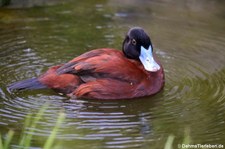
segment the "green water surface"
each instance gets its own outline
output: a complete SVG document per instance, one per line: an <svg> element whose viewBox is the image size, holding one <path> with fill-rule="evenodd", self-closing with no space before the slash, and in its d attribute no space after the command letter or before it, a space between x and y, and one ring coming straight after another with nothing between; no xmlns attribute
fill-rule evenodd
<svg viewBox="0 0 225 149"><path fill-rule="evenodd" d="M20 135L23 127L25 116L29 113L37 113L42 106L48 103L49 107L33 133L32 148L41 148L54 126L59 112L65 111L66 117L56 137L56 144L58 148L69 149L74 148L78 149L123 148L129 148L158 149L163 148L167 139L170 134L175 135L174 148L183 142L184 136L184 131L188 129L192 144L221 144L225 145L225 6L225 1L217 0L124 0L68 1L59 1L55 2L51 0L50 3L31 4L27 7L15 4L0 8L0 127L0 131L3 136L11 129L15 131L16 136ZM120 50L124 36L129 29L134 26L141 26L149 33L154 47L154 51L164 67L166 78L166 83L163 91L154 96L132 100L112 101L90 100L74 100L50 90L28 91L12 93L7 91L7 85L17 81L38 76L44 72L51 66L66 62L86 51L98 48L108 47ZM12 143L11 148L23 148L16 143L18 136ZM33 128L26 128L28 133Z"/></svg>

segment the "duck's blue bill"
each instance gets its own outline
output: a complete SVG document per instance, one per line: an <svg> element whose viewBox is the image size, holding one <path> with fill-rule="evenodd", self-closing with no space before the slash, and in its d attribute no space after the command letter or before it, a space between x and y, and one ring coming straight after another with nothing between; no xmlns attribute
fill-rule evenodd
<svg viewBox="0 0 225 149"><path fill-rule="evenodd" d="M148 49L146 49L142 46L141 45L141 50L139 58L141 62L144 66L144 67L147 71L154 72L158 71L160 68L159 64L156 64L158 63L154 60L152 46L150 45Z"/></svg>

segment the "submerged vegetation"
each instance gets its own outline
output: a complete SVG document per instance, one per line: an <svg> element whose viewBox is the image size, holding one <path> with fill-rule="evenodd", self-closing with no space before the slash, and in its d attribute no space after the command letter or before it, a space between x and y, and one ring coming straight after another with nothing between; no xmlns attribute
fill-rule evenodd
<svg viewBox="0 0 225 149"><path fill-rule="evenodd" d="M183 143L184 144L186 145L191 143L190 130L189 126L188 128L187 126L184 130L184 137L182 143L178 144L174 144L174 142L175 136L171 134L172 135L169 135L165 144L164 149L173 149L173 146L175 146L175 148L182 148Z"/></svg>
<svg viewBox="0 0 225 149"><path fill-rule="evenodd" d="M19 147L28 148L31 146L31 142L34 134L34 131L37 127L38 121L39 123L42 117L43 119L43 115L47 108L47 106L45 106L41 108L37 114L28 114L25 119L25 121L21 135L19 139L15 144L19 146ZM53 144L55 140L56 135L61 125L65 118L65 113L61 112L59 114L55 125L51 132L51 133L43 144L43 149L49 149L54 147ZM9 130L7 134L6 134L4 138L3 135L0 134L0 149L8 149L10 145L11 144L15 133L13 130ZM28 132L27 133L27 128L32 128L28 130ZM33 117L35 118L32 118Z"/></svg>
<svg viewBox="0 0 225 149"><path fill-rule="evenodd" d="M44 114L47 109L48 106L45 106L41 108L37 114L31 114L31 113L26 116L22 132L20 137L18 141L17 142L13 142L13 139L15 135L15 133L13 130L9 130L7 134L3 136L4 135L0 134L0 149L7 149L11 147L9 146L14 144L17 146L24 148L30 148L32 139L34 136L34 131L37 127L38 122L40 122L43 117ZM58 148L57 143L55 146L55 139L61 125L65 119L65 113L61 112L58 116L54 127L51 131L50 135L47 138L42 147L43 149ZM184 144L190 144L191 141L190 136L190 130L189 128L185 128L184 133L183 143L175 145L174 141L176 137L173 134L169 135L165 143L164 148L165 149L173 149L174 146L179 147L179 145ZM27 129L27 128L31 128L32 129Z"/></svg>

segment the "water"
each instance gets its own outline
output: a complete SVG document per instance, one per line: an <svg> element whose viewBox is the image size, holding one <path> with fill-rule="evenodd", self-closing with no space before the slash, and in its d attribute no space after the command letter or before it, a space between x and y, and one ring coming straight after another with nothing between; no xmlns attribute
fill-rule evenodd
<svg viewBox="0 0 225 149"><path fill-rule="evenodd" d="M29 113L36 113L46 102L50 105L34 133L32 148L40 148L54 126L59 112L63 110L66 114L66 118L57 136L57 143L66 148L157 148L163 148L167 138L170 134L175 135L174 147L177 148L177 144L183 142L185 129L189 129L192 142L196 144L224 144L225 136L225 36L225 16L224 1L214 0L203 0L199 1L191 0L176 1L164 0L158 1L154 0L150 1L118 1L114 0L61 2L55 3L51 0L51 5L47 5L23 9L14 7L0 9L0 90L0 128L1 134L5 134L9 129L13 129L18 137L21 132L25 116ZM121 49L122 40L128 29L133 26L141 26L150 34L155 51L165 69L166 81L164 90L155 96L132 100L114 101L88 100L73 100L49 90L18 92L20 93L8 93L6 86L10 83L39 75L51 66L66 62L74 57L92 49L106 47ZM20 148L15 143L13 148Z"/></svg>

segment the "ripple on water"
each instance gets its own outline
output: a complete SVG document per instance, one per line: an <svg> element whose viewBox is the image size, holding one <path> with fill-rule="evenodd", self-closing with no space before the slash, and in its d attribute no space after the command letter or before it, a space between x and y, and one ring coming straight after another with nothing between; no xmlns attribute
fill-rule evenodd
<svg viewBox="0 0 225 149"><path fill-rule="evenodd" d="M145 143L158 141L168 133L176 131L185 125L191 126L191 135L194 139L204 140L208 142L220 140L224 130L225 84L224 56L225 39L223 33L218 33L207 29L207 22L193 21L189 24L182 22L177 18L161 17L159 12L155 12L152 16L151 12L145 13L145 8L136 15L136 10L128 11L124 8L123 12L120 11L116 12L102 14L107 20L112 19L123 20L129 18L128 23L141 21L132 21L137 15L140 19L143 15L148 22L144 25L153 27L153 30L163 30L158 37L166 46L166 49L156 49L157 54L165 69L166 77L166 82L164 90L158 95L153 97L132 101L126 101L114 102L110 101L70 100L51 91L36 91L16 93L8 93L5 86L10 83L39 75L46 67L52 65L40 54L51 55L57 54L57 49L73 49L65 46L71 41L68 36L64 36L66 30L70 30L71 26L70 22L57 23L51 16L42 17L35 17L25 20L28 25L36 22L49 24L39 32L39 25L24 26L17 28L13 28L0 31L1 48L0 53L1 61L0 65L1 75L0 73L1 81L0 93L2 102L0 104L0 125L16 127L18 123L22 125L26 114L31 113L35 114L46 102L50 105L44 114L43 118L33 132L34 136L47 137L55 125L58 114L63 110L66 114L66 119L59 131L57 135L58 141L63 140L69 144L69 147L82 143L82 147L90 148L90 141L95 148L117 148L142 147ZM103 37L109 46L116 43L117 34L108 31ZM40 39L36 41L35 39L27 40L32 34L28 35L20 32L20 30L27 32L32 31ZM106 25L98 22L92 24L98 29L109 28L115 24ZM75 15L72 9L63 11L57 10L59 15ZM100 12L105 11L105 5L99 4L95 4L95 9ZM161 104L152 105L154 97ZM154 29L154 23L153 23L149 22L150 17L158 25ZM171 30L175 23L178 27L178 31ZM161 25L163 21L167 21L169 27ZM192 29L196 29L197 26L198 35L193 33ZM27 128L26 134L35 128ZM22 23L24 19L17 19L18 23ZM75 42L86 42L78 38ZM176 46L172 41L177 38ZM184 40L187 38L194 38L194 40ZM41 49L51 49L48 51L44 50L40 53ZM54 31L54 32L49 31L51 26ZM62 57L59 61L66 61ZM183 40L177 39L181 36ZM126 25L122 24L119 28ZM180 28L179 25L185 26ZM178 33L182 32L183 36ZM59 31L63 29L63 33Z"/></svg>
<svg viewBox="0 0 225 149"><path fill-rule="evenodd" d="M218 33L203 30L200 33L202 37L195 40L195 42L189 45L189 48L185 49L174 49L168 53L164 52L162 55L162 61L165 62L165 72L167 72L166 77L167 85L171 86L171 90L168 93L167 97L173 99L178 95L183 96L186 92L193 96L198 97L191 92L198 92L201 99L201 95L211 92L210 96L221 95L219 96L223 97L225 92L220 89L224 87L224 82L222 77L224 72L224 61L225 57L223 48L225 45L225 38L222 36L218 36ZM159 49L159 54L162 53ZM215 97L220 99L220 97ZM181 51L183 52L176 52Z"/></svg>
<svg viewBox="0 0 225 149"><path fill-rule="evenodd" d="M1 117L5 117L5 123L3 118L1 123L10 124L17 123L22 120L23 120L27 113L36 113L39 109L45 102L49 102L50 106L49 107L44 114L44 119L37 123L39 127L35 128L27 128L26 131L30 134L29 130L34 130L33 135L38 136L48 136L55 124L57 119L57 115L63 108L67 116L66 121L62 125L61 133L57 135L57 138L69 141L79 140L84 141L98 141L107 140L103 146L107 148L118 147L122 148L140 146L143 141L143 137L151 132L151 128L149 126L149 121L151 117L149 112L141 113L137 115L133 111L130 113L125 110L127 107L126 103L121 105L119 102L107 102L79 100L72 101L67 99L61 96L51 95L46 96L43 94L37 94L35 95L27 95L27 97L20 98L18 95L14 95L13 100L9 100L4 103L4 110L0 110ZM11 97L7 97L8 99Z"/></svg>
<svg viewBox="0 0 225 149"><path fill-rule="evenodd" d="M99 140L100 141L105 140L106 142L102 145L107 148L118 147L122 148L140 146L143 141L143 137L151 132L149 125L150 114L147 112L143 114L138 115L130 113L125 113L126 105L121 106L118 102L98 102L84 101L80 100L83 102L77 101L79 102L72 102L72 103L68 101L63 103L63 107L66 107L67 119L63 126L65 133L57 136L60 138L69 141L73 141L77 139L83 141Z"/></svg>
<svg viewBox="0 0 225 149"><path fill-rule="evenodd" d="M202 140L213 143L218 142L223 142L222 139L225 119L224 118L225 96L225 70L224 66L225 62L225 56L224 52L225 42L225 37L221 33L204 30L200 30L200 37L187 46L185 43L177 43L179 46L175 48L163 49L156 49L156 52L164 67L166 75L166 82L163 94L164 101L161 107L163 110L154 114L165 123L169 126L172 122L174 125L181 126L188 125L191 129L191 135L196 142L201 142Z"/></svg>

